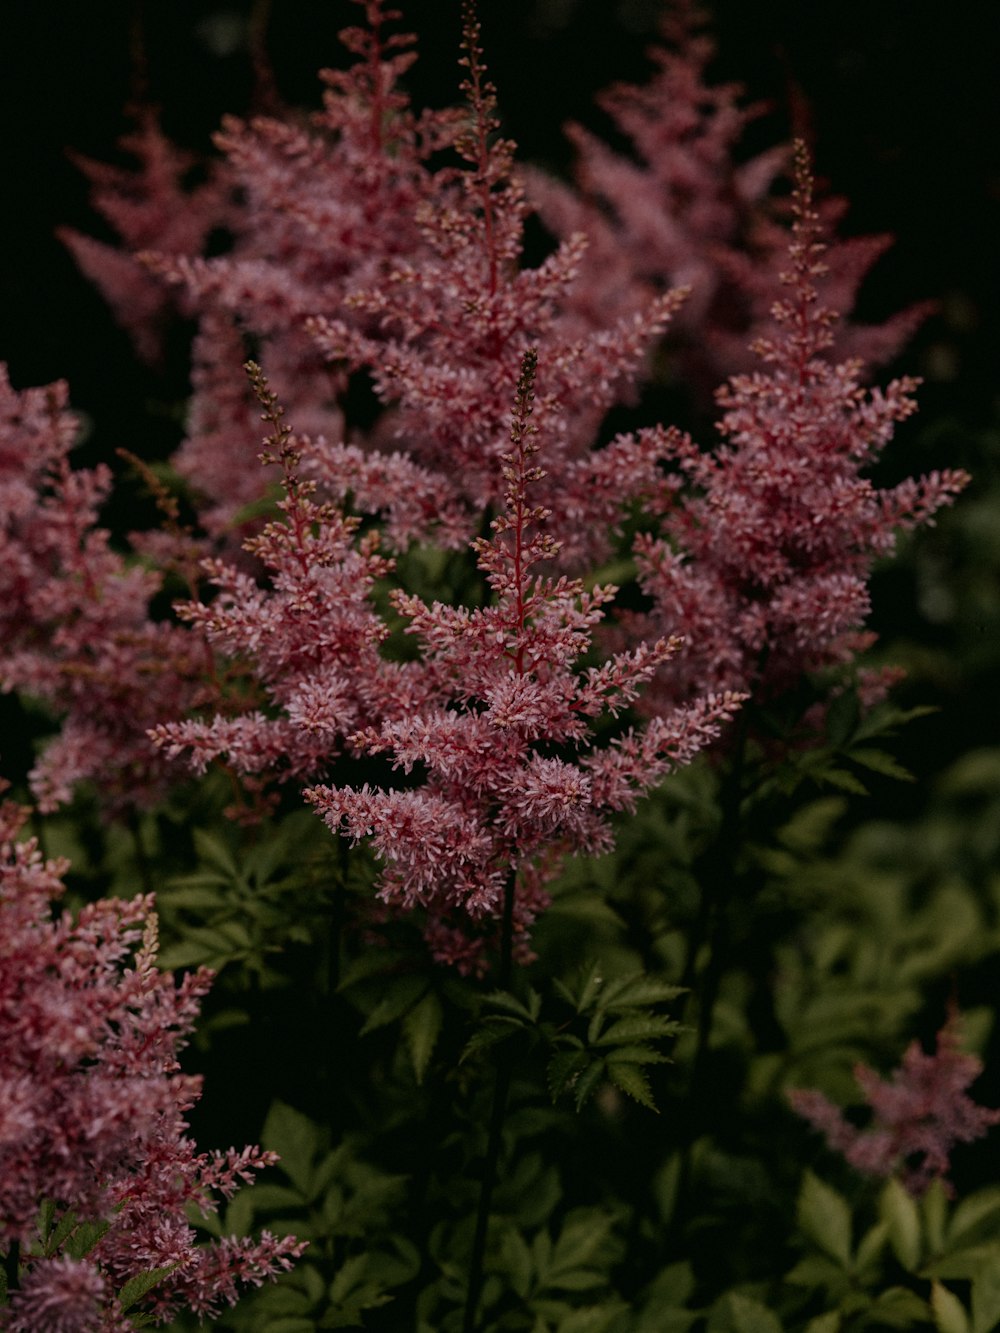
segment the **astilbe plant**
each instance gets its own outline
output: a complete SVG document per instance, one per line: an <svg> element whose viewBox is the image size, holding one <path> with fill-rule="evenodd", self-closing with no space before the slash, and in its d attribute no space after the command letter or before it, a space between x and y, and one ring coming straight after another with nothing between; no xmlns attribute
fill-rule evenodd
<svg viewBox="0 0 1000 1333"><path fill-rule="evenodd" d="M558 543L547 525L551 513L533 500L545 471L532 463L538 427L531 421L537 363L533 350L524 357L511 427L512 450L504 461L505 509L492 523L494 537L473 543L494 601L480 608L452 607L395 591L392 602L422 647L412 672L427 679L427 703L354 735L355 746L388 756L407 774L419 765L425 782L402 791L316 785L306 795L333 828L356 841L368 836L385 866L378 889L383 898L407 908L419 903L441 917L456 909L474 919L517 911L516 877L524 875L526 891L517 923L522 931L539 903L539 878L532 870L545 851L601 853L612 846L607 813L633 808L635 797L714 738L740 702L736 693L707 694L611 741L603 750L588 747L592 720L630 704L659 664L677 652L678 640L659 639L580 672L577 665L616 590L611 584L584 591L581 581L542 572L558 555Z"/></svg>
<svg viewBox="0 0 1000 1333"><path fill-rule="evenodd" d="M956 1012L938 1033L934 1052L928 1054L916 1040L906 1049L900 1067L885 1081L869 1066L860 1064L854 1069L856 1080L872 1113L870 1123L859 1128L845 1117L843 1111L818 1090L794 1089L788 1095L793 1108L825 1137L830 1148L839 1153L861 1174L877 1177L899 1176L907 1191L921 1195L935 1179L943 1181L948 1192L954 1193L947 1178L955 1145L975 1141L1000 1121L1000 1112L977 1105L966 1092L982 1071L982 1061L961 1047L961 1022Z"/></svg>
<svg viewBox="0 0 1000 1333"><path fill-rule="evenodd" d="M181 1073L177 1057L192 1029L211 978L203 969L177 981L157 968L157 924L152 896L104 900L52 918L49 904L62 895L66 861L44 860L35 840L17 840L26 812L9 800L0 807L0 1237L9 1302L0 1309L0 1325L14 1332L123 1330L133 1327L126 1307L165 1323L181 1308L208 1315L235 1301L242 1286L261 1283L288 1268L303 1248L294 1238L226 1239L200 1246L186 1212L192 1207L205 1216L277 1157L253 1147L214 1153L199 1152L187 1133L186 1114L200 1097L200 1079Z"/></svg>
<svg viewBox="0 0 1000 1333"><path fill-rule="evenodd" d="M105 804L121 810L138 802L153 803L164 794L165 766L142 735L142 719L150 726L191 706L205 664L189 638L174 624L152 620L149 604L164 582L162 574L128 559L113 548L110 532L99 524L98 512L112 485L111 471L103 464L93 469L72 469L68 458L80 427L67 405L68 390L64 383L18 391L11 386L5 370L0 374L0 688L40 699L61 721L60 733L47 743L30 777L40 810L49 811L70 799L74 785L82 779L99 779Z"/></svg>
<svg viewBox="0 0 1000 1333"><path fill-rule="evenodd" d="M654 71L644 83L616 83L596 99L628 149L620 152L580 125L571 124L566 131L576 150L573 184L563 183L536 169L528 173L529 196L547 227L560 239L582 232L589 240L580 278L567 302L587 328L601 327L659 293L681 285L692 289L690 298L670 330L684 381L702 397L730 374L753 368L750 346L760 337L773 336L773 295L786 262L787 207L775 187L791 162L792 148L783 143L746 158L741 152L745 131L767 108L745 103L741 85L710 80L716 45L706 30L706 16L692 0L676 0L663 15L659 41L647 52ZM871 327L843 319L824 354L836 362L857 357L875 366L892 360L931 310L923 302ZM819 282L823 304L846 313L852 310L860 284L892 238L877 236L832 240L831 263ZM830 237L846 206L842 200L824 197L819 208Z"/></svg>
<svg viewBox="0 0 1000 1333"><path fill-rule="evenodd" d="M899 424L915 411L915 380L903 376L881 390L862 387L860 362L827 360L838 315L821 302L819 286L827 271L825 234L812 202L812 179L805 148L800 145L797 158L793 225L782 283L786 293L773 307L776 336L758 340L754 348L762 369L733 377L719 392L721 445L704 453L680 431L671 434L667 447L687 483L664 513L662 535L642 533L635 544L640 584L654 604L647 620L637 620L645 633L683 626L688 646L660 672L658 686L668 697L683 698L693 685L746 690L767 698L811 672L848 665L872 640L862 629L870 608L868 583L873 563L894 550L896 532L926 523L967 484L967 474L953 468L880 490L866 475Z"/></svg>

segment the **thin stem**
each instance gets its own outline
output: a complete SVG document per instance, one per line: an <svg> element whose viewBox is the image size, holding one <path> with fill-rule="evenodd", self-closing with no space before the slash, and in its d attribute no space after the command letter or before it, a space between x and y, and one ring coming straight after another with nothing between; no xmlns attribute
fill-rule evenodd
<svg viewBox="0 0 1000 1333"><path fill-rule="evenodd" d="M513 1053L508 1047L498 1054L485 1160L479 1196L462 1333L474 1333L479 1300L483 1281L483 1270L490 1206L496 1180L503 1126L513 1067ZM497 980L500 990L509 988L512 969L513 915L516 881L516 874L511 870L505 889L502 924L500 956Z"/></svg>
<svg viewBox="0 0 1000 1333"><path fill-rule="evenodd" d="M715 1010L725 969L729 931L729 908L735 888L736 863L740 840L741 806L751 708L745 706L738 718L731 758L720 796L721 818L718 833L704 856L701 901L690 939L682 984L690 988L695 979L698 952L706 938L710 941L709 959L698 999L698 1018L696 1040L686 1101L689 1111L687 1131L682 1147L676 1206L679 1213L689 1193L692 1164L692 1123L699 1115L707 1065L708 1050Z"/></svg>
<svg viewBox="0 0 1000 1333"><path fill-rule="evenodd" d="M20 1241L15 1239L11 1243L3 1262L3 1266L6 1279L6 1289L8 1293L19 1289Z"/></svg>

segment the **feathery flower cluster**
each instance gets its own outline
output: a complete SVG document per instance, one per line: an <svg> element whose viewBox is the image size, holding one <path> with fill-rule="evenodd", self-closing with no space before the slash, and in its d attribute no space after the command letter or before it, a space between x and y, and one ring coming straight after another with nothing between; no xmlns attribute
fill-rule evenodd
<svg viewBox="0 0 1000 1333"><path fill-rule="evenodd" d="M949 1187L950 1156L956 1144L975 1141L1000 1121L1000 1111L981 1107L965 1091L983 1070L977 1057L961 1050L959 1018L954 1013L938 1034L934 1054L926 1053L915 1040L906 1050L901 1065L887 1082L868 1066L857 1065L854 1075L872 1112L871 1124L860 1129L847 1120L842 1111L816 1090L795 1089L788 1094L793 1108L825 1136L830 1148L844 1155L850 1165L863 1174L886 1177L899 1173L907 1191L921 1195L936 1178Z"/></svg>
<svg viewBox="0 0 1000 1333"><path fill-rule="evenodd" d="M716 49L704 31L705 17L693 0L674 0L662 21L660 42L647 52L655 70L644 85L617 83L596 99L632 152L624 156L578 125L566 127L578 154L573 185L564 184L535 169L527 174L529 196L547 227L560 239L584 233L589 243L579 280L567 300L585 328L600 328L675 286L690 288L691 294L670 332L678 335L684 379L706 395L726 376L752 368L751 344L774 333L771 309L786 261L787 231L783 202L772 193L776 179L786 171L792 150L781 144L739 163L736 152L746 129L763 108L745 104L739 84L713 84L707 75ZM833 362L856 358L876 366L891 360L930 311L924 302L875 327L842 322L825 353ZM823 304L848 313L862 279L891 241L887 236L833 242L830 264L819 285ZM844 208L842 201L828 198L821 207L824 224L832 231Z"/></svg>
<svg viewBox="0 0 1000 1333"><path fill-rule="evenodd" d="M209 1315L237 1298L239 1286L262 1281L287 1268L303 1247L293 1239L227 1240L199 1247L185 1212L190 1204L206 1215L276 1157L253 1148L201 1154L187 1135L185 1115L201 1094L199 1079L181 1074L176 1055L192 1029L211 976L202 970L175 980L156 968L157 932L152 898L107 899L52 919L49 902L62 894L66 862L44 861L35 841L16 840L26 812L7 801L0 806L0 1049L0 1248L5 1252L12 1296L0 1324L18 1333L50 1329L128 1329L116 1295L128 1281L156 1269L166 1270L141 1304L162 1323L182 1307ZM75 1228L99 1222L86 1254L74 1253ZM50 1215L45 1234L39 1231L39 1208Z"/></svg>
<svg viewBox="0 0 1000 1333"><path fill-rule="evenodd" d="M266 581L219 559L205 559L203 569L219 592L213 600L181 602L176 611L206 640L220 666L216 712L209 722L189 719L158 723L148 736L172 759L187 750L196 773L223 756L236 773L304 779L322 774L352 732L384 716L402 714L420 702L399 666L383 658L377 650L389 631L370 604L373 584L392 569L392 561L378 553L378 532L357 539L358 520L330 501L315 501L316 481L301 478L299 468L310 442L294 435L283 421L284 411L255 362L247 367L271 430L262 462L282 467L284 496L277 504L282 516L243 544L267 575ZM231 673L238 661L253 664L234 691Z"/></svg>
<svg viewBox="0 0 1000 1333"><path fill-rule="evenodd" d="M188 636L171 623L151 621L148 603L161 586L162 576L126 560L111 548L109 533L97 523L97 512L112 483L109 468L70 469L68 455L79 428L68 408L65 383L17 392L0 366L0 689L36 696L62 718L61 732L47 745L30 778L40 809L48 812L69 799L73 785L84 777L99 780L103 798L110 807L157 798L162 791L166 767L145 740L144 727L189 708L197 673Z"/></svg>
<svg viewBox="0 0 1000 1333"><path fill-rule="evenodd" d="M558 544L545 525L551 511L533 503L533 491L545 474L531 463L538 428L532 421L536 354L529 350L523 361L511 427L512 449L504 463L505 509L492 523L494 538L475 541L479 565L494 596L491 604L473 609L431 604L397 590L392 601L422 646L421 660L405 665L423 680L428 702L356 734L351 743L373 753L386 753L405 774L418 768L426 777L420 786L394 790L317 785L305 793L332 829L357 842L368 836L383 863L380 896L405 907L423 905L439 920L454 910L474 919L497 914L509 877L554 854L606 851L612 843L607 813L632 807L635 797L716 737L741 700L735 693L708 694L596 749L591 740L592 721L606 712L614 716L634 699L657 667L677 652L678 640L659 639L582 671L576 667L617 588L609 585L585 591L579 580L541 574L558 554Z"/></svg>
<svg viewBox="0 0 1000 1333"><path fill-rule="evenodd" d="M871 639L860 631L869 610L867 582L873 562L893 550L895 531L927 522L962 489L969 477L952 469L881 491L861 472L877 459L898 424L915 411L913 379L896 379L883 390L862 388L859 362L831 363L826 357L837 315L820 302L817 283L825 274L823 231L812 203L810 170L804 147L797 154L794 216L788 268L782 277L788 296L773 307L777 336L757 341L755 350L766 369L732 378L718 393L723 444L703 454L686 435L674 431L667 447L688 486L665 513L661 535L641 535L636 546L640 583L655 603L647 621L637 621L645 633L683 629L688 645L659 676L666 697L685 698L693 686L777 692L810 671L850 661Z"/></svg>

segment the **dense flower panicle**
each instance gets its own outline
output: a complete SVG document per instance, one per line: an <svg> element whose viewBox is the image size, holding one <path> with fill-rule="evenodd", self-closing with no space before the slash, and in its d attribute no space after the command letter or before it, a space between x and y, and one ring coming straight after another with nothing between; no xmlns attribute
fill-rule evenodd
<svg viewBox="0 0 1000 1333"><path fill-rule="evenodd" d="M356 842L368 837L384 866L379 891L387 901L428 908L432 916L431 943L452 950L448 919L495 917L509 874L556 871L560 854L605 851L612 845L607 813L625 808L668 769L714 738L740 702L734 694L707 697L675 712L640 736L629 731L601 752L590 748L592 719L606 712L613 715L633 700L657 667L677 651L678 641L661 639L582 671L576 666L616 589L599 586L587 593L577 579L545 574L559 547L548 528L549 510L533 501L544 474L531 460L535 454L533 412L534 353L527 354L522 371L511 430L512 448L502 468L506 489L503 512L493 521L493 538L473 543L494 597L490 605L470 609L425 602L398 591L393 601L422 647L421 661L412 665L433 687L426 704L357 734L353 743L373 753L385 752L404 773L418 766L427 775L421 787L392 790L317 785L305 793L332 829Z"/></svg>
<svg viewBox="0 0 1000 1333"><path fill-rule="evenodd" d="M175 301L170 291L138 262L136 253L153 248L178 256L200 255L211 231L227 224L233 215L232 186L222 163L208 163L206 180L188 189L184 179L195 164L193 156L178 149L163 134L155 111L146 105L134 113L135 129L120 140L120 148L137 160L137 169L130 170L75 155L74 161L92 183L91 204L121 238L119 248L67 228L58 233L83 272L99 288L115 315L132 338L139 357L152 363L160 360L165 320Z"/></svg>
<svg viewBox="0 0 1000 1333"><path fill-rule="evenodd" d="M892 551L896 530L925 522L966 485L966 474L952 469L880 491L861 471L875 461L898 423L913 413L915 381L903 377L881 390L861 387L857 362L834 364L823 358L831 343L836 315L819 302L816 284L824 272L822 228L812 205L808 163L803 149L798 158L795 212L783 298L773 305L778 334L755 345L764 368L751 375L735 376L719 393L721 446L703 454L687 436L674 432L667 445L686 487L664 514L662 534L640 536L636 549L641 584L655 604L643 632L684 629L689 644L660 674L665 697L685 698L693 683L714 688L780 690L806 672L849 661L864 641L859 634L869 609L867 581L874 560Z"/></svg>
<svg viewBox="0 0 1000 1333"><path fill-rule="evenodd" d="M99 777L102 799L111 806L157 798L163 789L164 765L142 735L142 725L186 711L201 665L191 659L189 637L170 624L151 621L148 604L161 586L162 576L125 559L111 548L109 532L98 524L98 510L111 485L109 469L70 470L67 456L78 430L62 384L19 392L12 389L4 371L0 377L0 688L39 697L61 721L60 733L47 745L32 774L32 787L43 811L69 800L76 781Z"/></svg>
<svg viewBox="0 0 1000 1333"><path fill-rule="evenodd" d="M418 682L378 653L388 630L371 605L372 585L392 569L392 561L378 552L377 532L358 538L359 521L333 502L316 500L317 481L300 476L304 450L312 448L283 424L284 411L257 365L248 367L271 429L262 461L282 468L283 497L277 502L280 516L243 544L266 577L260 578L216 557L202 561L202 571L219 592L212 600L178 603L177 612L208 645L216 664L214 693L205 693L204 706L215 713L206 720L190 718L159 723L148 731L151 739L171 759L186 751L196 772L222 757L237 774L316 780L356 730L414 706ZM417 471L400 459L395 479L413 480ZM314 461L330 455L311 449ZM392 470L394 460L386 458L383 473Z"/></svg>
<svg viewBox="0 0 1000 1333"><path fill-rule="evenodd" d="M50 901L61 896L65 861L44 861L35 841L15 841L24 813L7 803L0 812L0 1043L5 1055L0 1076L0 1250L19 1246L24 1277L0 1323L15 1330L124 1328L114 1295L133 1276L171 1264L175 1267L143 1302L163 1321L182 1307L211 1312L235 1298L237 1284L278 1273L302 1249L294 1240L250 1242L200 1248L186 1216L189 1203L206 1212L275 1158L254 1148L200 1154L186 1134L185 1114L200 1096L200 1080L181 1074L176 1056L191 1030L211 977L203 969L176 981L156 968L157 931L152 898L110 899L86 906L77 915L50 916ZM109 1228L83 1260L43 1255L37 1228L40 1203L52 1202L56 1224L69 1211L81 1221L107 1221Z"/></svg>
<svg viewBox="0 0 1000 1333"><path fill-rule="evenodd" d="M1000 1111L981 1107L965 1091L983 1070L979 1058L961 1050L959 1018L954 1013L938 1034L935 1051L929 1055L915 1040L906 1050L901 1065L888 1080L882 1080L873 1069L859 1064L854 1075L872 1112L871 1124L860 1129L846 1119L842 1111L817 1090L795 1090L788 1094L793 1108L823 1134L832 1150L842 1153L850 1164L863 1174L885 1177L898 1174L909 1192L920 1195L937 1178L947 1184L951 1153L957 1144L975 1141L1000 1121Z"/></svg>
<svg viewBox="0 0 1000 1333"><path fill-rule="evenodd" d="M175 288L199 320L194 389L189 408L188 437L175 458L178 469L205 499L209 528L216 533L243 507L261 496L262 477L245 451L256 432L243 430L253 400L240 386L238 368L246 358L246 349L233 350L244 332L254 335L256 357L302 433L340 441L344 432L338 398L344 387L344 375L331 369L303 328L304 317L323 314L367 329L365 318L344 304L350 291L382 284L392 263L417 258L425 247L416 216L435 180L427 161L455 139L458 118L452 110L415 113L399 81L414 58L411 35L387 31L400 15L381 2L364 4L366 26L346 28L340 39L356 59L346 71L323 71L324 107L309 120L260 115L247 122L229 116L215 140L242 201L229 222L234 242L226 254L208 260L160 243L148 246L140 256L145 272L167 289Z"/></svg>
<svg viewBox="0 0 1000 1333"><path fill-rule="evenodd" d="M631 156L619 153L576 124L567 129L578 154L573 185L561 183L536 170L527 174L529 197L556 238L585 233L590 247L568 302L585 328L602 328L664 290L681 285L691 291L674 324L686 382L708 395L721 378L753 367L748 345L774 330L770 311L778 278L786 263L786 229L782 203L773 193L774 182L786 170L792 151L784 144L739 163L736 152L747 127L762 108L744 105L740 85L712 83L708 76L715 44L704 32L705 17L690 0L674 0L662 24L662 41L648 51L655 70L646 84L614 84L597 101L630 146ZM889 362L930 311L926 302L871 328L842 321L828 356L835 361L857 357L872 365ZM819 283L824 304L846 313L852 309L859 284L890 241L883 236L832 243L831 264ZM844 208L833 198L820 207L830 233Z"/></svg>
<svg viewBox="0 0 1000 1333"><path fill-rule="evenodd" d="M563 560L578 557L601 540L606 512L599 494L593 498L582 468L604 413L630 392L641 373L648 352L683 302L684 291L664 293L596 329L581 330L578 319L566 313L567 295L576 280L587 243L582 235L569 238L536 269L520 268L526 207L522 185L513 172L513 144L496 137L495 95L483 68L477 23L466 14L465 54L468 125L455 141L463 167L444 167L429 176L417 215L423 243L417 257L393 264L377 286L355 289L347 302L355 318L317 314L306 323L323 354L369 372L379 398L391 409L378 434L401 440L417 461L454 482L469 514L468 531L474 531L482 508L499 503L498 466L506 447L507 398L527 348L537 346L543 371L536 408L539 426L549 442L548 467L538 494L559 521L571 512L581 517L564 545Z"/></svg>

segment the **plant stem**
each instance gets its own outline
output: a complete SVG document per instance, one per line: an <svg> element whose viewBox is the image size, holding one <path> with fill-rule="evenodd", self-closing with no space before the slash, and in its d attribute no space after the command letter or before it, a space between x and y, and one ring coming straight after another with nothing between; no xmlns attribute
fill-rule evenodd
<svg viewBox="0 0 1000 1333"><path fill-rule="evenodd" d="M698 953L707 938L710 943L709 958L698 999L697 1034L686 1101L688 1109L685 1139L682 1143L676 1209L682 1211L690 1189L691 1149L700 1112L714 1012L725 968L729 933L729 908L735 889L736 865L740 842L741 809L750 709L745 706L739 715L729 764L720 793L721 818L718 831L703 859L702 891L698 914L691 935L682 983L690 988L695 980Z"/></svg>
<svg viewBox="0 0 1000 1333"><path fill-rule="evenodd" d="M483 1281L483 1270L490 1206L497 1173L503 1125L513 1068L513 1054L511 1049L505 1048L498 1054L485 1160L478 1204L462 1330L466 1333L474 1333L479 1300ZM505 990L509 987L512 969L513 917L516 876L511 870L505 888L499 966L497 976L498 988Z"/></svg>
<svg viewBox="0 0 1000 1333"><path fill-rule="evenodd" d="M6 1279L6 1289L8 1294L19 1288L20 1246L20 1242L15 1239L11 1243L3 1262L3 1266Z"/></svg>

